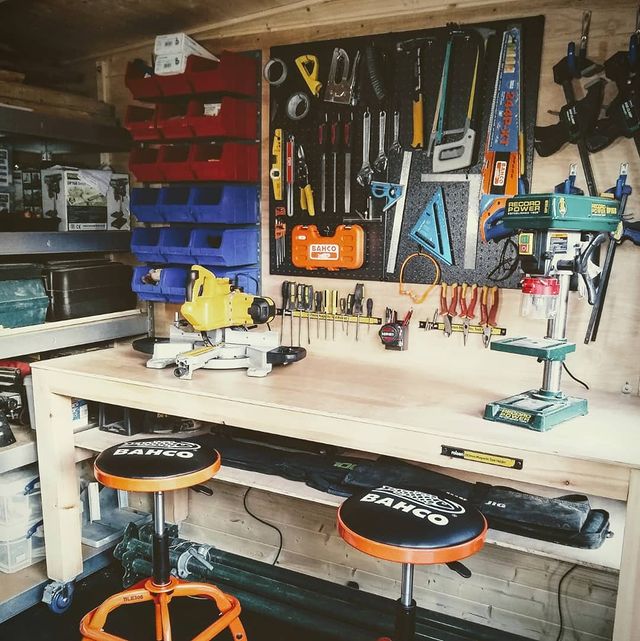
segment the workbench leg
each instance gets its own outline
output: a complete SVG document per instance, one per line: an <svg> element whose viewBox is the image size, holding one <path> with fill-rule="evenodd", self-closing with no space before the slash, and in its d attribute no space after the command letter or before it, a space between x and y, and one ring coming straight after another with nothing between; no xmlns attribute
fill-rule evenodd
<svg viewBox="0 0 640 641"><path fill-rule="evenodd" d="M628 497L626 507L626 517L615 615L613 641L632 641L637 638L640 627L640 486L640 470L632 469L630 473L630 480Z"/></svg>
<svg viewBox="0 0 640 641"><path fill-rule="evenodd" d="M83 570L81 534L79 481L76 470L75 448L73 432L71 398L52 393L46 383L46 375L34 370L34 400L37 429L37 446L44 525L47 575L53 580L65 583L74 580Z"/></svg>
<svg viewBox="0 0 640 641"><path fill-rule="evenodd" d="M188 517L188 498L189 488L171 491L165 493L165 517L167 522L180 525L179 524Z"/></svg>

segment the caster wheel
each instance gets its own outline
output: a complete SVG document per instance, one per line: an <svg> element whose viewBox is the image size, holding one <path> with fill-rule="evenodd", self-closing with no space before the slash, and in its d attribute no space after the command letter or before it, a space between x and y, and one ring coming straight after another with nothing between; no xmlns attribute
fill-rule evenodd
<svg viewBox="0 0 640 641"><path fill-rule="evenodd" d="M61 614L67 611L72 604L75 586L73 582L64 583L52 582L45 587L42 601L47 604L50 610L56 614Z"/></svg>

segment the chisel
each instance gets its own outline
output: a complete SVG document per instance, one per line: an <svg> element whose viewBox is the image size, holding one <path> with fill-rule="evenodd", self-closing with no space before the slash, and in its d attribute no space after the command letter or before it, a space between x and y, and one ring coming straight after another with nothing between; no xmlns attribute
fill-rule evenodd
<svg viewBox="0 0 640 641"><path fill-rule="evenodd" d="M337 214L337 162L340 133L340 114L338 113L337 120L331 123L331 132L330 130L332 153L333 164L332 171L333 172L332 179L332 211Z"/></svg>
<svg viewBox="0 0 640 641"><path fill-rule="evenodd" d="M350 114L350 118L344 124L343 140L345 151L345 162L344 185L344 210L345 214L350 213L351 195L351 152L352 138L351 134L352 128L353 114Z"/></svg>
<svg viewBox="0 0 640 641"><path fill-rule="evenodd" d="M318 144L322 151L321 158L321 205L320 209L323 214L326 210L326 149L327 137L328 115L325 113L323 122L321 122L318 128Z"/></svg>

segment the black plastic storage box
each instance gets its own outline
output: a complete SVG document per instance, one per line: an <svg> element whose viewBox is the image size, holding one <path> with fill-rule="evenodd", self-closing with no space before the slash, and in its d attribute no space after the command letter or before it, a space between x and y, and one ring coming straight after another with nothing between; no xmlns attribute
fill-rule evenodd
<svg viewBox="0 0 640 641"><path fill-rule="evenodd" d="M47 320L54 321L91 316L135 308L137 300L131 289L132 268L128 265L103 259L82 259L69 261L57 261L46 263L44 270L45 286L50 299Z"/></svg>

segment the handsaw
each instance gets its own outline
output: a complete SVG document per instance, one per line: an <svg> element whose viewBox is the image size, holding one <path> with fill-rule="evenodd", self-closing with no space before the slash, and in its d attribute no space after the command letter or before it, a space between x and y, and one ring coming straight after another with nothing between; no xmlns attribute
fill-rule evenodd
<svg viewBox="0 0 640 641"><path fill-rule="evenodd" d="M521 37L520 28L515 26L506 30L503 36L487 136L482 173L482 184L480 202L480 233L482 240L486 243L485 225L490 217L505 206L506 199L521 192L521 177L524 172L523 147L523 139L521 127Z"/></svg>

